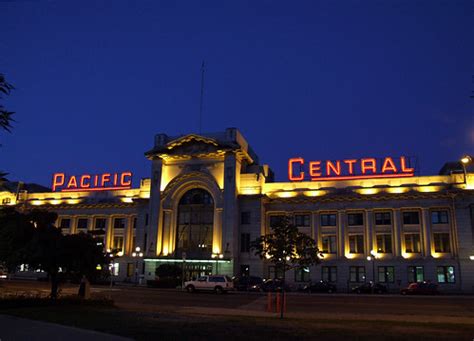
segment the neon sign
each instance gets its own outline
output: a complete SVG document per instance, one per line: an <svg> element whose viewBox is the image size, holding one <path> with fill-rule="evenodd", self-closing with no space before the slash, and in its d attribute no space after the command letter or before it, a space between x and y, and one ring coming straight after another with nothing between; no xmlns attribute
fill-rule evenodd
<svg viewBox="0 0 474 341"><path fill-rule="evenodd" d="M85 174L77 176L73 175L69 176L64 173L56 173L53 175L52 190L55 191L67 192L88 191L100 191L115 190L130 189L132 184L132 172L113 173L106 173L93 175L89 174Z"/></svg>
<svg viewBox="0 0 474 341"><path fill-rule="evenodd" d="M313 181L326 181L379 178L388 178L407 177L414 176L415 169L410 167L406 157L394 158L390 157L386 157L382 159L369 158L355 159L348 159L333 161L311 161L307 162L301 157L288 159L288 172L289 180L294 181L303 181L308 177Z"/></svg>

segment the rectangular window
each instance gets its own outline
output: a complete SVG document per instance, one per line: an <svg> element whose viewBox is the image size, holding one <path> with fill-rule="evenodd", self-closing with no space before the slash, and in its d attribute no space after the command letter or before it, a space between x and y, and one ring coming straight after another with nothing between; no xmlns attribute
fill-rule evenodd
<svg viewBox="0 0 474 341"><path fill-rule="evenodd" d="M323 235L322 238L322 253L333 254L337 252L336 241L336 235Z"/></svg>
<svg viewBox="0 0 474 341"><path fill-rule="evenodd" d="M62 218L60 221L60 228L63 229L68 229L70 228L71 220L72 219L66 218Z"/></svg>
<svg viewBox="0 0 474 341"><path fill-rule="evenodd" d="M278 226L282 221L284 218L284 216L278 215L272 215L274 216L270 216L270 227Z"/></svg>
<svg viewBox="0 0 474 341"><path fill-rule="evenodd" d="M451 252L450 249L450 238L449 233L433 233L435 252L442 253L447 253Z"/></svg>
<svg viewBox="0 0 474 341"><path fill-rule="evenodd" d="M380 253L392 253L392 238L391 234L377 234L376 238L377 240L377 252Z"/></svg>
<svg viewBox="0 0 474 341"><path fill-rule="evenodd" d="M322 269L322 279L323 281L332 282L337 282L337 267L335 266L323 266Z"/></svg>
<svg viewBox="0 0 474 341"><path fill-rule="evenodd" d="M270 279L279 278L283 278L283 274L284 274L281 268L278 268L274 266L269 266L268 269L268 278Z"/></svg>
<svg viewBox="0 0 474 341"><path fill-rule="evenodd" d="M88 229L88 219L86 218L79 218L77 222L77 229L86 230Z"/></svg>
<svg viewBox="0 0 474 341"><path fill-rule="evenodd" d="M431 214L431 218L432 224L447 224L448 222L448 211L446 210L440 210L438 211L432 211Z"/></svg>
<svg viewBox="0 0 474 341"><path fill-rule="evenodd" d="M250 224L251 216L251 212L247 211L243 211L242 213L241 211L241 224L244 225L248 225Z"/></svg>
<svg viewBox="0 0 474 341"><path fill-rule="evenodd" d="M113 249L115 249L119 251L123 251L124 240L123 236L114 236L113 241Z"/></svg>
<svg viewBox="0 0 474 341"><path fill-rule="evenodd" d="M308 282L310 279L310 271L309 267L301 267L295 269L295 282Z"/></svg>
<svg viewBox="0 0 474 341"><path fill-rule="evenodd" d="M378 269L378 281L382 283L393 283L394 281L394 267L392 266L379 266Z"/></svg>
<svg viewBox="0 0 474 341"><path fill-rule="evenodd" d="M320 217L321 222L321 226L336 226L336 214L321 214Z"/></svg>
<svg viewBox="0 0 474 341"><path fill-rule="evenodd" d="M423 282L424 280L424 270L423 266L408 266L408 281L409 283L418 282Z"/></svg>
<svg viewBox="0 0 474 341"><path fill-rule="evenodd" d="M250 233L242 233L241 236L241 252L250 252Z"/></svg>
<svg viewBox="0 0 474 341"><path fill-rule="evenodd" d="M349 239L350 253L357 254L365 253L364 252L364 235L349 235Z"/></svg>
<svg viewBox="0 0 474 341"><path fill-rule="evenodd" d="M295 215L295 226L300 227L309 227L310 225L310 218L309 214L303 214L305 215L297 214L299 215Z"/></svg>
<svg viewBox="0 0 474 341"><path fill-rule="evenodd" d="M417 233L412 233L408 234L405 234L405 252L408 253L420 253L421 251L420 235Z"/></svg>
<svg viewBox="0 0 474 341"><path fill-rule="evenodd" d="M125 227L125 219L123 218L114 218L114 229L124 229Z"/></svg>
<svg viewBox="0 0 474 341"><path fill-rule="evenodd" d="M439 283L455 283L455 278L454 267L452 266L438 266L437 269L437 278Z"/></svg>
<svg viewBox="0 0 474 341"><path fill-rule="evenodd" d="M350 276L350 282L365 282L366 277L365 274L365 267L361 266L351 266L350 268L349 266Z"/></svg>
<svg viewBox="0 0 474 341"><path fill-rule="evenodd" d="M378 212L376 213L375 214L375 224L378 225L391 225L391 213L389 212Z"/></svg>
<svg viewBox="0 0 474 341"><path fill-rule="evenodd" d="M106 226L106 219L104 218L99 218L95 219L95 229L98 230L105 230Z"/></svg>
<svg viewBox="0 0 474 341"><path fill-rule="evenodd" d="M363 213L351 213L349 214L348 215L348 225L351 226L359 226L364 224Z"/></svg>
<svg viewBox="0 0 474 341"><path fill-rule="evenodd" d="M419 216L419 212L417 211L410 211L408 212L403 212L403 224L406 225L417 225L420 223Z"/></svg>

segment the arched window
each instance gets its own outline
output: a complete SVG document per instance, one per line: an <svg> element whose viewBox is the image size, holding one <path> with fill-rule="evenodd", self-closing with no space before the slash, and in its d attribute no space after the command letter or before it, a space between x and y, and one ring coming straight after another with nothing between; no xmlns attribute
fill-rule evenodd
<svg viewBox="0 0 474 341"><path fill-rule="evenodd" d="M205 189L192 189L185 193L179 202L176 241L176 253L174 257L181 258L184 251L187 258L196 258L209 259L211 255L212 249L213 222L214 210L214 202L212 197Z"/></svg>

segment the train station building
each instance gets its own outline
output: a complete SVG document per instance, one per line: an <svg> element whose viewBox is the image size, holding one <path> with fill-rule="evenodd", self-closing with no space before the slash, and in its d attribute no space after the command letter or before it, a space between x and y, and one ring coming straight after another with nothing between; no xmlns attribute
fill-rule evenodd
<svg viewBox="0 0 474 341"><path fill-rule="evenodd" d="M234 275L241 274L272 278L276 275L273 266L255 256L250 247L251 242L260 236L270 232L270 226L286 215L290 215L299 230L314 237L323 255L321 264L313 267L290 270L285 277L296 285L321 280L333 282L341 292L374 279L395 291L411 282L428 281L439 284L440 291L474 293L474 174L460 162L446 164L438 175L418 176L409 157L395 157L336 160L308 160L298 157L288 160L288 182L276 182L270 166L262 164L242 134L236 128L229 128L222 132L173 136L162 134L155 135L153 147L145 153L151 167L150 178L141 179L138 187L132 187L133 172L75 175L60 173L54 174L51 189L38 186L3 183L0 188L0 203L26 210L38 208L54 211L59 215L57 224L65 234L102 230L105 249L118 250L113 271L118 280L132 281L137 273L148 279L155 279L155 268L166 263L185 264L186 277L215 273Z"/></svg>

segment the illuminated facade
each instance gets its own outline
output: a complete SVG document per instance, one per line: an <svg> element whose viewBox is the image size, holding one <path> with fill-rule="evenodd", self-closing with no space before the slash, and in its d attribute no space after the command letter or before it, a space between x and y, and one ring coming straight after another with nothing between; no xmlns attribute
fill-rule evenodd
<svg viewBox="0 0 474 341"><path fill-rule="evenodd" d="M270 167L260 164L257 156L237 129L231 128L219 133L170 137L164 134L156 135L153 148L145 154L151 163L151 178L141 180L139 188L127 188L129 172L108 174L106 188L100 189L103 177L83 176L75 178L55 175L55 187L67 188L59 192L44 192L4 190L0 195L2 205L14 205L26 209L37 207L55 211L59 216L57 224L67 233L104 229L104 244L107 249L117 249L121 251L116 270L118 278L133 281L136 266L146 279L154 279L155 268L162 263L185 263L187 277L215 271L231 275L243 273L267 278L275 275L274 268L254 255L250 249L250 242L269 231L271 224L285 214L291 214L299 229L315 238L324 255L322 263L316 267L289 271L286 276L297 285L309 281L327 280L335 283L340 291L373 279L386 284L390 290L397 290L412 281L424 280L438 283L443 291L474 292L474 173L457 173L433 176L416 176L403 157L397 165L392 158L385 158L377 168L382 172L400 172L401 176L373 174L377 171L374 159L350 160L328 163L308 162L310 175L308 182L296 166L305 162L300 157L289 161L289 177L293 182L274 182ZM349 166L359 162L366 172L362 176L352 177L342 174L341 166ZM139 246L145 255L139 262L131 254ZM318 167L327 171L321 176Z"/></svg>

